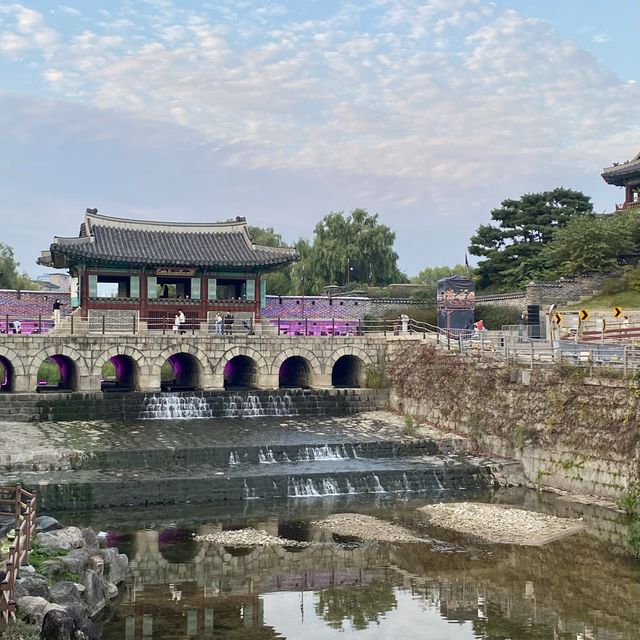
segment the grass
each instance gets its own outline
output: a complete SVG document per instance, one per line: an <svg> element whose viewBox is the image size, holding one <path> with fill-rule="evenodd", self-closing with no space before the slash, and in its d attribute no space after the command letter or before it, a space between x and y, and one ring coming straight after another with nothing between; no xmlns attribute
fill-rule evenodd
<svg viewBox="0 0 640 640"><path fill-rule="evenodd" d="M604 309L611 310L614 306L618 306L622 307L624 311L637 309L640 310L640 291L628 289L619 293L609 294L601 294L584 300L578 304L565 307L568 309L579 309L583 308L592 309Z"/></svg>
<svg viewBox="0 0 640 640"><path fill-rule="evenodd" d="M404 419L403 432L405 435L412 436L416 435L419 425L415 421L413 417L409 414L405 414Z"/></svg>
<svg viewBox="0 0 640 640"><path fill-rule="evenodd" d="M18 618L14 623L12 623L5 627L0 622L0 640L39 640L40 636L39 629L36 625L32 624Z"/></svg>

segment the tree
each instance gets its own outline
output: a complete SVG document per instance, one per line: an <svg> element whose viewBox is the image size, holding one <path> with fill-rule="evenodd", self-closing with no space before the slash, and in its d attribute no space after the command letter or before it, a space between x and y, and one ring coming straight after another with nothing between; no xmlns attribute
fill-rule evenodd
<svg viewBox="0 0 640 640"><path fill-rule="evenodd" d="M580 192L562 188L557 188L552 191L522 195L519 200L506 199L499 208L492 210L491 217L498 225L485 224L480 226L470 241L469 251L473 255L486 257L477 266L478 284L482 288L497 284L504 288L522 286L542 273L544 269L544 259L541 254L543 246L552 240L557 230L565 226L574 216L593 213L591 199Z"/></svg>
<svg viewBox="0 0 640 640"><path fill-rule="evenodd" d="M307 257L303 257L302 266L304 274L305 291L316 293L324 286L331 284L343 286L351 282L382 285L406 280L406 276L400 272L397 266L398 255L393 249L396 234L387 226L379 223L377 214L372 215L363 209L354 209L347 217L341 212L331 212L317 224L314 231L314 238Z"/></svg>
<svg viewBox="0 0 640 640"><path fill-rule="evenodd" d="M0 289L32 289L36 288L30 277L24 272L19 275L18 271L19 264L15 259L14 253L12 248L6 244L0 243Z"/></svg>
<svg viewBox="0 0 640 640"><path fill-rule="evenodd" d="M620 254L635 252L636 245L634 241L632 226L622 217L606 217L591 215L581 215L570 220L566 226L557 230L551 242L544 247L541 255L551 276L555 277L585 273L605 273L617 268Z"/></svg>
<svg viewBox="0 0 640 640"><path fill-rule="evenodd" d="M274 295L289 295L292 291L292 280L291 278L292 266L290 265L276 272L269 273L264 276L267 292ZM284 247L288 246L281 237L272 227L264 228L252 226L248 226L248 230L255 243L258 245L274 247Z"/></svg>

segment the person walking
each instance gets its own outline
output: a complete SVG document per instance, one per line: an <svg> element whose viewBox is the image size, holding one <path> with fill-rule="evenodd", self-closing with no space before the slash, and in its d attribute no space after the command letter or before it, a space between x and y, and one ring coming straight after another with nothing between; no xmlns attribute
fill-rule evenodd
<svg viewBox="0 0 640 640"><path fill-rule="evenodd" d="M223 318L221 313L217 312L215 316L215 334L218 335L222 335L222 330Z"/></svg>

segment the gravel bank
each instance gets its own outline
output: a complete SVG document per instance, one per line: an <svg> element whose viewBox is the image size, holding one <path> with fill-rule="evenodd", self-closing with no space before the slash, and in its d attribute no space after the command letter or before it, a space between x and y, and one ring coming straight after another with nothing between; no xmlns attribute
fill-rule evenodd
<svg viewBox="0 0 640 640"><path fill-rule="evenodd" d="M263 530L257 530L250 528L228 531L223 531L194 536L194 540L209 542L215 544L219 544L230 547L269 546L308 547L308 543L281 538L270 534Z"/></svg>
<svg viewBox="0 0 640 640"><path fill-rule="evenodd" d="M584 523L579 520L562 518L501 505L473 503L442 503L422 507L418 510L429 516L430 523L460 532L473 535L493 543L529 545L538 546L568 535L576 533L584 529Z"/></svg>
<svg viewBox="0 0 640 640"><path fill-rule="evenodd" d="M419 542L423 540L404 528L367 515L347 513L333 515L313 523L321 527L329 529L332 533L343 536L358 538L362 540L371 540L381 542Z"/></svg>

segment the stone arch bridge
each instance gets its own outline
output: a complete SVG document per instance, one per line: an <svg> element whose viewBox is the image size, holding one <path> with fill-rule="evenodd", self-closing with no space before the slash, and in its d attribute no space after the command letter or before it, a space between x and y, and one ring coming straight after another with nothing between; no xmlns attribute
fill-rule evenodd
<svg viewBox="0 0 640 640"><path fill-rule="evenodd" d="M58 366L60 379L58 390L87 392L112 389L120 391L203 390L241 387L263 389L294 387L320 388L365 386L366 370L383 366L387 342L383 335L330 337L294 336L154 336L144 335L66 336L5 336L0 342L0 382L2 391L24 393L42 388L39 371L45 361ZM105 380L104 369L106 363L111 363L115 376Z"/></svg>

